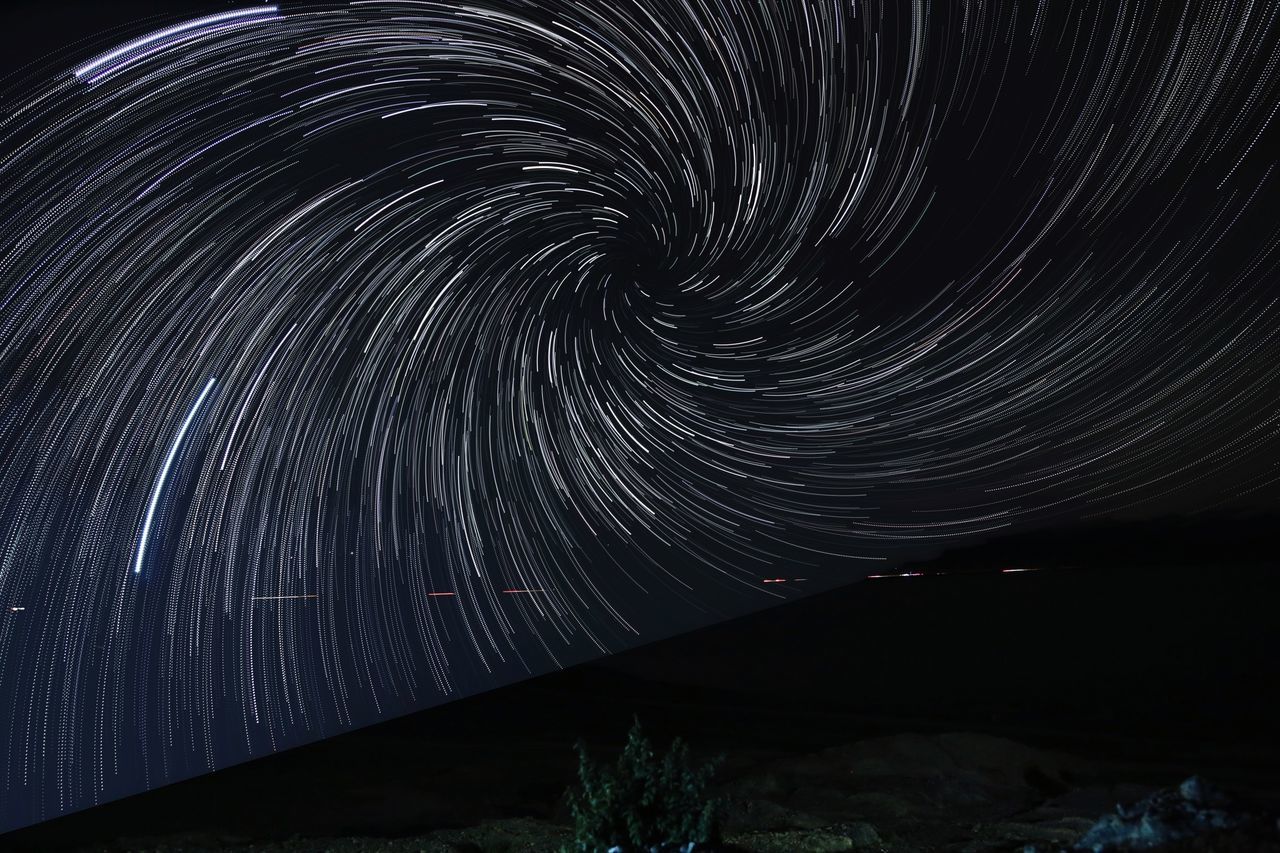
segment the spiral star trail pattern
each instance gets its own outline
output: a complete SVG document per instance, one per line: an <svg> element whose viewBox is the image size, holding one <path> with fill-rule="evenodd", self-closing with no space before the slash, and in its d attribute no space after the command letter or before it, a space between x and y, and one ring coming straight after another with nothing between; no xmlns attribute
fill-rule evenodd
<svg viewBox="0 0 1280 853"><path fill-rule="evenodd" d="M689 629L875 572L909 548L1058 519L1274 502L1278 477L1277 2L876 2L872 0L373 1L342 4L203 6L69 46L7 77L0 140L0 636L1 830L18 826Z"/></svg>

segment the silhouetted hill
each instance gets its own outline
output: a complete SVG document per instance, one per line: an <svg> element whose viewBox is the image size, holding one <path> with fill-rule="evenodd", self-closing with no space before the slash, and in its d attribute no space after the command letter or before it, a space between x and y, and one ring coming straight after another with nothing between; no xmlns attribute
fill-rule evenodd
<svg viewBox="0 0 1280 853"><path fill-rule="evenodd" d="M617 744L635 713L660 740L683 734L702 752L726 752L738 765L900 733L980 732L1110 760L1139 760L1172 774L1193 772L1280 788L1280 619L1280 573L1269 555L1275 515L1100 523L1005 537L910 567L915 576L889 576L857 583L588 664L422 712L33 827L0 839L0 848L51 853L127 836L190 832L254 839L353 834L385 837L517 816L550 818L575 766L571 745L582 736L598 751Z"/></svg>
<svg viewBox="0 0 1280 853"><path fill-rule="evenodd" d="M1276 536L1280 528L1280 514L1255 511L1191 516L1169 516L1148 520L1101 519L1095 522L1009 534L977 545L948 549L938 558L910 563L907 567L934 570L988 570L1005 565L1116 567L1130 568L1143 567L1199 566L1221 564L1244 565L1277 565L1280 559Z"/></svg>
<svg viewBox="0 0 1280 853"><path fill-rule="evenodd" d="M1280 624L1273 614L1280 583L1272 537L1276 516L1254 516L1118 522L1020 534L961 549L898 570L915 576L885 576L813 596L596 663L637 677L749 694L754 702L966 725L1205 739L1276 735L1280 709Z"/></svg>

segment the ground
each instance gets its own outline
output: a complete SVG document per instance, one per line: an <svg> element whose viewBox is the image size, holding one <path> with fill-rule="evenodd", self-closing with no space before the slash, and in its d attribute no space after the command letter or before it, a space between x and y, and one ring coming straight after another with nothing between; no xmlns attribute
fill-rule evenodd
<svg viewBox="0 0 1280 853"><path fill-rule="evenodd" d="M4 836L0 848L17 853L234 850L247 851L551 851L568 838L563 793L575 777L577 739L602 759L620 747L635 715L660 748L676 735L686 738L699 761L724 754L719 793L728 798L728 835L740 849L759 851L1020 851L1028 843L1047 850L1072 841L1113 806L1197 774L1267 803L1280 801L1280 627L1273 613L1280 583L1277 565L1150 567L1134 570L1100 564L1084 569L891 579L865 583L231 768Z"/></svg>

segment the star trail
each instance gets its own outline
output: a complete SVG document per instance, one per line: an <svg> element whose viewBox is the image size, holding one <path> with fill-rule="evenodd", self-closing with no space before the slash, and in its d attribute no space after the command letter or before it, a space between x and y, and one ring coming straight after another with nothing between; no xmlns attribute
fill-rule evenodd
<svg viewBox="0 0 1280 853"><path fill-rule="evenodd" d="M3 831L883 572L910 549L1066 518L1187 512L1276 500L1280 469L1280 200L1276 171L1280 2L879 2L875 0L358 0L354 3L197 6L59 48L2 79L0 122L0 764Z"/></svg>
<svg viewBox="0 0 1280 853"><path fill-rule="evenodd" d="M134 567L135 574L141 573L144 561L146 545L162 489L170 468L181 447L183 438L204 401L216 383L212 378L202 392L183 422L181 427L165 460L148 506L143 526Z"/></svg>

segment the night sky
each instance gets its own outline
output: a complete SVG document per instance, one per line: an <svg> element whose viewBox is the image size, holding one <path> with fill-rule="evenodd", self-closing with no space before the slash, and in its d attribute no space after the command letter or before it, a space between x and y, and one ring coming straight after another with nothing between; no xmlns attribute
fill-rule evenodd
<svg viewBox="0 0 1280 853"><path fill-rule="evenodd" d="M1280 82L1278 2L873 2L869 0L378 0L329 4L18 4L6 11L0 129L0 830L6 830L853 581L923 549L1066 520L1280 505Z"/></svg>

